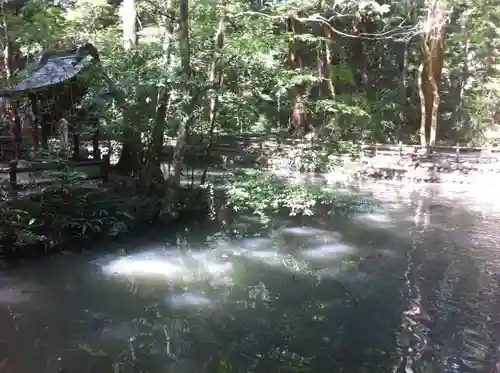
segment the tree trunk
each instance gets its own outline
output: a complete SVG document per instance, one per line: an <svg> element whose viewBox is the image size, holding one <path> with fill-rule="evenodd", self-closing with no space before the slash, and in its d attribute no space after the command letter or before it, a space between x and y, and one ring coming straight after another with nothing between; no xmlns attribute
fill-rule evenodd
<svg viewBox="0 0 500 373"><path fill-rule="evenodd" d="M401 70L400 100L400 108L399 121L397 125L396 141L398 142L401 141L401 133L403 128L407 128L409 124L408 115L409 102L408 89L409 85L408 80L408 63L409 41L405 39L404 41L403 48L402 58L400 66Z"/></svg>
<svg viewBox="0 0 500 373"><path fill-rule="evenodd" d="M335 77L334 70L335 62L332 53L332 49L331 45L334 41L334 36L332 32L330 27L324 27L328 41L325 42L325 47L326 71L327 83L329 94L331 99L335 99L336 95L335 86Z"/></svg>
<svg viewBox="0 0 500 373"><path fill-rule="evenodd" d="M429 72L430 82L433 94L429 140L429 145L431 149L435 146L437 130L439 110L440 99L439 86L441 78L444 59L444 31L440 30L439 34L437 35L437 39L433 39L431 42L431 54L432 58L430 62L430 67Z"/></svg>
<svg viewBox="0 0 500 373"><path fill-rule="evenodd" d="M180 121L178 129L177 139L174 151L172 164L174 169L173 181L175 185L180 186L181 177L181 173L183 166L183 154L189 125L192 119L195 98L193 96L194 91L191 87L193 83L189 81L191 76L190 57L189 22L189 0L180 0L179 27L179 43L181 62L181 72L185 82L189 85L188 89L191 97L189 101L185 106L185 110Z"/></svg>
<svg viewBox="0 0 500 373"><path fill-rule="evenodd" d="M159 90L157 100L155 123L152 135L152 141L153 157L157 158L161 158L164 144L164 140L165 122L168 108L170 101L170 95L172 87L167 87L164 80L162 86ZM174 32L172 21L170 18L164 17L165 34L163 46L163 50L166 61L166 66L169 66L171 62L171 54L173 34ZM165 7L167 13L171 12L173 5L173 0L168 0Z"/></svg>
<svg viewBox="0 0 500 373"><path fill-rule="evenodd" d="M462 119L463 107L463 99L466 85L469 79L469 58L471 43L470 37L468 35L464 47L463 63L462 72L462 77L458 79L458 91L456 104L452 114L451 122L456 128L460 128L460 123Z"/></svg>
<svg viewBox="0 0 500 373"><path fill-rule="evenodd" d="M151 146L149 151L145 173L145 178L146 188L150 189L153 182L163 182L165 177L161 168L161 164L164 146L164 136L167 113L170 102L172 87L166 86L166 79L162 79L157 95L156 104L156 111L151 139ZM169 17L164 17L165 36L164 37L163 50L166 61L166 66L169 66L171 62L171 52L173 33L173 26L172 21ZM168 0L165 6L165 13L171 13L173 5L173 0Z"/></svg>
<svg viewBox="0 0 500 373"><path fill-rule="evenodd" d="M5 2L1 0L0 5L1 29L2 30L1 34L2 42L1 41L3 52L3 75L6 80L10 79L12 71L11 60L12 62L11 55L11 42L8 33L8 28L6 15Z"/></svg>
<svg viewBox="0 0 500 373"><path fill-rule="evenodd" d="M418 72L418 83L420 103L421 114L420 129L419 128L420 145L426 149L428 148L427 140L426 127L427 120L426 99L424 89L423 79L424 63L422 62L419 67Z"/></svg>
<svg viewBox="0 0 500 373"><path fill-rule="evenodd" d="M422 50L422 63L419 70L419 83L420 89L421 107L426 113L422 112L421 125L421 142L423 146L425 142L427 147L430 151L435 146L438 121L439 106L440 102L439 87L444 59L444 36L445 8L443 3L439 0L435 0L428 8L428 14L424 24L424 29L426 30L422 36L421 44ZM429 129L429 140L422 142L422 136Z"/></svg>
<svg viewBox="0 0 500 373"><path fill-rule="evenodd" d="M117 173L124 175L136 174L140 168L141 162L140 158L141 142L141 134L133 127L136 123L134 119L134 108L122 105L123 115L123 143L121 155L116 167ZM135 5L135 0L124 0L120 11L123 33L123 46L125 50L129 51L134 54L133 48L137 45L138 41L136 22L137 15Z"/></svg>
<svg viewBox="0 0 500 373"><path fill-rule="evenodd" d="M222 80L223 72L219 65L221 57L220 52L224 44L224 36L225 20L223 16L221 16L214 36L214 56L209 75L209 82L211 87L214 87L218 81L219 86L222 85ZM206 150L206 157L207 163L204 169L201 180L202 185L205 183L209 166L210 166L211 150L213 142L213 134L215 129L218 99L218 93L215 88L211 88L209 92L210 100L209 105L208 118L210 126L209 133L209 143Z"/></svg>
<svg viewBox="0 0 500 373"><path fill-rule="evenodd" d="M290 122L289 133L296 135L302 135L309 131L306 114L306 108L304 102L304 96L309 95L310 89L308 85L300 84L295 89L295 95L290 114ZM294 38L297 34L296 23L292 17L287 20L287 30L291 35L288 47L288 64L291 69L301 69L303 66L302 60L298 49L299 43Z"/></svg>
<svg viewBox="0 0 500 373"><path fill-rule="evenodd" d="M411 90L409 90L410 52L410 39L405 37L403 47L400 65L401 72L400 99L400 116L399 114L400 121L398 122L396 140L399 142L404 141L403 136L406 138L407 133L405 133L409 126L415 122L409 120L412 116L412 97ZM415 3L415 0L406 0L404 6L404 13L410 13L411 21L417 23L417 13L418 9ZM420 82L417 88L420 95ZM417 78L420 79L420 72Z"/></svg>
<svg viewBox="0 0 500 373"><path fill-rule="evenodd" d="M135 0L123 0L122 6L120 10L120 14L122 23L122 29L123 45L126 50L131 50L138 44L138 40L136 24L137 14L135 4Z"/></svg>

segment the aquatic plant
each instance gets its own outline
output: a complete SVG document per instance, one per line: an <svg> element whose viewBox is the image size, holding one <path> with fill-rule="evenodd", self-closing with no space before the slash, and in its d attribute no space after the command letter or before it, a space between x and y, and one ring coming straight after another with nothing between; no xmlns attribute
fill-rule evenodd
<svg viewBox="0 0 500 373"><path fill-rule="evenodd" d="M269 172L261 171L254 173L245 173L238 175L228 189L228 203L235 211L250 212L259 216L265 223L272 214L285 213L292 216L300 215L309 216L319 212L331 214L343 214L355 212L366 211L370 210L370 202L337 190L328 190L316 185L308 185L281 178Z"/></svg>

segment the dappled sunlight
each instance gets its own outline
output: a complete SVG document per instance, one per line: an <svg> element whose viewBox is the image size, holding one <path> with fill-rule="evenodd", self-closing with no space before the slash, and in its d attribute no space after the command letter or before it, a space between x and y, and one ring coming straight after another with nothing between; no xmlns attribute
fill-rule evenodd
<svg viewBox="0 0 500 373"><path fill-rule="evenodd" d="M365 285L368 282L374 280L374 276L371 275L365 272L363 272L356 270L352 270L350 271L346 271L343 273L339 274L338 278L336 278L346 284L361 284Z"/></svg>
<svg viewBox="0 0 500 373"><path fill-rule="evenodd" d="M295 227L289 227L280 229L277 233L285 238L292 247L296 246L297 242L301 242L307 244L305 245L313 246L332 243L338 243L342 241L342 234L338 232L334 231L307 226L297 226Z"/></svg>
<svg viewBox="0 0 500 373"><path fill-rule="evenodd" d="M207 252L182 252L173 248L171 251L167 250L161 250L133 254L113 260L102 266L103 273L110 276L131 277L136 278L162 280L166 282L179 283L187 283L214 279L224 280L232 274L233 267L231 262L224 261L216 251L210 250Z"/></svg>
<svg viewBox="0 0 500 373"><path fill-rule="evenodd" d="M39 287L32 283L24 281L21 278L1 276L0 272L0 307L5 306L9 306L28 302L40 291Z"/></svg>
<svg viewBox="0 0 500 373"><path fill-rule="evenodd" d="M293 256L289 254L283 254L276 251L247 251L242 254L247 258L259 262L268 266L293 272L305 274L310 273L307 264L303 261L298 260Z"/></svg>
<svg viewBox="0 0 500 373"><path fill-rule="evenodd" d="M273 240L271 238L257 237L252 237L250 238L244 238L235 242L235 244L245 250L266 250L272 248L273 244Z"/></svg>
<svg viewBox="0 0 500 373"><path fill-rule="evenodd" d="M306 226L299 226L295 227L290 227L282 228L280 233L285 234L293 235L303 237L320 237L324 236L329 238L333 237L337 238L340 237L340 233L328 231L329 230L322 229Z"/></svg>
<svg viewBox="0 0 500 373"><path fill-rule="evenodd" d="M12 305L27 302L31 299L31 294L25 290L22 286L14 285L16 286L8 286L10 287L0 289L0 307L4 305Z"/></svg>
<svg viewBox="0 0 500 373"><path fill-rule="evenodd" d="M329 245L324 245L317 247L307 249L301 252L301 255L305 258L314 261L322 261L330 259L338 259L354 253L358 250L354 247L346 244L331 244Z"/></svg>
<svg viewBox="0 0 500 373"><path fill-rule="evenodd" d="M394 250L390 249L377 249L376 251L375 249L375 254L379 257L387 259L394 258L398 257L400 254Z"/></svg>
<svg viewBox="0 0 500 373"><path fill-rule="evenodd" d="M117 341L126 342L130 340L135 337L138 333L137 327L133 323L129 322L122 322L118 323L111 323L103 327L99 332L99 338L105 341Z"/></svg>
<svg viewBox="0 0 500 373"><path fill-rule="evenodd" d="M208 283L212 286L234 286L235 279L248 270L247 264L260 265L270 269L302 275L315 276L322 275L318 270L333 265L335 274L343 261L351 255L357 254L358 250L355 246L340 242L341 234L337 232L331 232L321 229L302 226L281 229L275 238L263 237L248 237L240 239L214 241L207 247L197 250L181 250L176 248L156 249L121 257L98 261L105 276L129 279L140 280L159 283L184 284ZM279 238L283 235L291 239L295 236L302 237L302 244L293 241L286 243ZM193 294L186 299L181 298L170 301L176 304L194 302Z"/></svg>
<svg viewBox="0 0 500 373"><path fill-rule="evenodd" d="M398 225L399 221L396 221L393 216L391 216L392 211L388 211L385 209L379 209L369 213L361 213L355 214L352 218L352 222L360 223L368 227L379 229L389 229L394 228Z"/></svg>
<svg viewBox="0 0 500 373"><path fill-rule="evenodd" d="M166 304L174 309L197 309L201 310L212 309L215 307L215 301L203 295L194 293L184 293L182 294L178 294L170 295L166 297Z"/></svg>

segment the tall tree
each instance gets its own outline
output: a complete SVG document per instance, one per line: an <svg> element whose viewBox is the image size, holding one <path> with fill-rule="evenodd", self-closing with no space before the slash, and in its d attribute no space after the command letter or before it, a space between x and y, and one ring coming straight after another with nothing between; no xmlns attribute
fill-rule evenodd
<svg viewBox="0 0 500 373"><path fill-rule="evenodd" d="M440 95L439 88L444 60L444 45L445 27L448 17L445 0L432 0L427 5L426 13L421 38L422 61L419 70L419 85L421 105L420 143L430 150L435 145L438 121L438 113L440 101ZM430 135L427 137L427 130Z"/></svg>
<svg viewBox="0 0 500 373"><path fill-rule="evenodd" d="M179 124L176 143L172 162L174 170L173 180L174 184L179 186L181 181L181 174L183 166L184 148L186 142L186 138L193 115L193 111L196 99L194 96L193 83L191 80L191 55L189 29L189 0L180 0L179 5L179 43L180 49L181 71L182 80L187 83L188 91L188 96L186 100Z"/></svg>

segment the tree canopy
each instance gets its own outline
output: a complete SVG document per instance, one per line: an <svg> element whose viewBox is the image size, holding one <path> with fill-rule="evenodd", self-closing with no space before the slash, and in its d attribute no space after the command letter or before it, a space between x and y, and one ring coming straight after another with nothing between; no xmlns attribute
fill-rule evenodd
<svg viewBox="0 0 500 373"><path fill-rule="evenodd" d="M101 56L101 86L90 90L85 99L99 119L105 135L123 144L119 169L128 172L158 158L163 147L164 135L174 135L178 142L173 162L181 162L185 136L195 133L274 133L285 130L295 137L311 132L328 141L419 143L432 146L437 142L472 144L497 144L499 113L499 1L426 0L397 2L296 0L288 2L156 0L75 0L69 1L31 0L5 4L2 13L3 82L6 87L22 78L43 52L70 48L87 43L95 44Z"/></svg>

